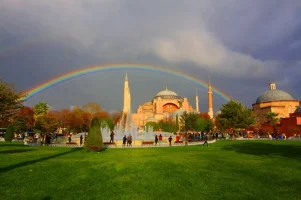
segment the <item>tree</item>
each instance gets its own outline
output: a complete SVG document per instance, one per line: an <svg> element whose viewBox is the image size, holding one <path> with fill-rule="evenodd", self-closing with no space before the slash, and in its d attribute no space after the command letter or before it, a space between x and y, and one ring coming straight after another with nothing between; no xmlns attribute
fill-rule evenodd
<svg viewBox="0 0 301 200"><path fill-rule="evenodd" d="M114 124L117 124L120 120L122 116L122 112L115 112L110 114L110 118L113 120Z"/></svg>
<svg viewBox="0 0 301 200"><path fill-rule="evenodd" d="M199 117L198 117L196 121L196 126L195 130L198 131L210 131L210 120L207 120L203 118Z"/></svg>
<svg viewBox="0 0 301 200"><path fill-rule="evenodd" d="M90 102L86 105L82 106L83 111L90 113L91 115L95 115L93 114L98 113L102 111L101 107L99 106L100 105L94 102Z"/></svg>
<svg viewBox="0 0 301 200"><path fill-rule="evenodd" d="M202 112L198 115L202 118L208 120L210 120L210 117L208 113L206 112Z"/></svg>
<svg viewBox="0 0 301 200"><path fill-rule="evenodd" d="M187 146L187 135L188 131L194 131L196 128L197 114L193 113L188 113L185 111L182 115L180 119L181 124L181 128L184 132L185 131L186 142L185 143Z"/></svg>
<svg viewBox="0 0 301 200"><path fill-rule="evenodd" d="M221 112L217 117L216 120L219 125L222 129L231 129L229 128L238 129L244 129L255 123L255 117L252 112L252 110L245 107L240 103L233 100L231 100L226 104L222 105Z"/></svg>
<svg viewBox="0 0 301 200"><path fill-rule="evenodd" d="M108 118L109 116L109 114L108 113L104 111L99 111L101 112L96 112L91 116L96 117L101 120L105 118Z"/></svg>
<svg viewBox="0 0 301 200"><path fill-rule="evenodd" d="M24 100L20 99L25 96L20 92L17 91L14 87L14 85L5 82L4 83L0 77L0 126L3 126L8 124L11 117L15 115L18 111L19 109L23 107L23 104Z"/></svg>
<svg viewBox="0 0 301 200"><path fill-rule="evenodd" d="M25 119L25 124L27 128L32 129L34 125L34 112L32 108L30 107L25 106L19 110L15 116L14 121L17 117L20 120L21 117L24 121Z"/></svg>
<svg viewBox="0 0 301 200"><path fill-rule="evenodd" d="M26 118L18 116L19 117L15 117L12 123L14 128L14 131L19 134L22 133L24 133L27 129L26 122Z"/></svg>
<svg viewBox="0 0 301 200"><path fill-rule="evenodd" d="M93 118L91 125L89 129L88 135L84 144L84 147L90 151L97 151L101 150L104 146L103 145L103 141L100 129L99 119L97 118Z"/></svg>
<svg viewBox="0 0 301 200"><path fill-rule="evenodd" d="M108 118L104 118L100 120L100 126L103 128L107 127L112 131L114 128L114 124L112 120L113 119Z"/></svg>
<svg viewBox="0 0 301 200"><path fill-rule="evenodd" d="M146 131L148 131L151 126L153 129L153 131L158 131L159 129L160 128L158 123L154 122L150 122L152 121L148 122L145 124Z"/></svg>
<svg viewBox="0 0 301 200"><path fill-rule="evenodd" d="M46 115L49 109L49 107L47 103L42 101L38 102L34 107L34 118L36 119L41 116Z"/></svg>
<svg viewBox="0 0 301 200"><path fill-rule="evenodd" d="M178 127L176 123L177 122L172 121L174 120L168 119L170 120L160 120L158 124L160 129L165 132L168 132L173 133L177 131L178 131Z"/></svg>
<svg viewBox="0 0 301 200"><path fill-rule="evenodd" d="M9 124L6 131L4 138L6 142L11 142L12 141L14 137L14 133L13 126L12 124Z"/></svg>
<svg viewBox="0 0 301 200"><path fill-rule="evenodd" d="M39 116L36 120L35 125L35 129L43 135L45 134L43 133L49 133L54 132L56 131L58 127L58 123L55 114L52 112L50 112L45 115L41 116Z"/></svg>
<svg viewBox="0 0 301 200"><path fill-rule="evenodd" d="M280 114L272 112L269 112L265 114L265 118L266 118L268 123L271 124L274 130L274 132L277 136L278 132L277 127L277 123L279 120L278 115Z"/></svg>

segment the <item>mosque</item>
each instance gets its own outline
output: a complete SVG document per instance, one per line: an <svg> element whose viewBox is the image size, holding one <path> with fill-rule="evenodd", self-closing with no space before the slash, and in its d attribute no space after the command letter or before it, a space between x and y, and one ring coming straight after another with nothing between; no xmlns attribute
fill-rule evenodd
<svg viewBox="0 0 301 200"><path fill-rule="evenodd" d="M259 96L254 104L252 105L253 109L253 113L255 114L256 118L256 127L260 127L262 124L266 122L266 120L265 115L269 112L279 113L278 118L286 118L290 117L290 114L294 113L296 109L297 109L299 105L299 101L294 98L288 93L282 90L280 90L276 89L276 85L273 81L269 85L270 89L266 91Z"/></svg>
<svg viewBox="0 0 301 200"><path fill-rule="evenodd" d="M139 128L139 129L143 129L147 122L157 122L164 119L172 118L176 118L177 114L179 116L184 112L194 112L199 113L199 102L197 93L196 92L195 102L196 104L195 109L190 105L187 98L179 96L176 92L169 90L166 86L166 89L159 92L148 102L146 102L139 106L136 113L130 113L131 107L131 97L129 83L127 74L126 73L124 84L124 101L123 114L130 114L132 119ZM212 90L210 82L210 78L209 77L208 88L208 113L211 118L213 118L213 109L212 94Z"/></svg>

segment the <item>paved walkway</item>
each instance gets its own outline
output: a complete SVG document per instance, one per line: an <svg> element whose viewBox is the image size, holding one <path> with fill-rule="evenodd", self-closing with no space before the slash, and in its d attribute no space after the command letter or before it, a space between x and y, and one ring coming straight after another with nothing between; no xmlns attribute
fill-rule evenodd
<svg viewBox="0 0 301 200"><path fill-rule="evenodd" d="M170 147L168 143L159 144L155 145L135 145L133 142L132 146L113 145L105 145L105 148L155 148L166 147ZM76 145L57 144L56 144L51 144L47 146L58 147L63 147L78 148L82 148L82 146ZM188 143L188 146L202 145L204 142L202 141L200 142L192 142ZM31 143L26 144L29 146L41 146L41 144ZM180 144L172 143L172 146L185 146L185 143ZM208 141L209 144L214 143L217 141L215 140L212 140Z"/></svg>

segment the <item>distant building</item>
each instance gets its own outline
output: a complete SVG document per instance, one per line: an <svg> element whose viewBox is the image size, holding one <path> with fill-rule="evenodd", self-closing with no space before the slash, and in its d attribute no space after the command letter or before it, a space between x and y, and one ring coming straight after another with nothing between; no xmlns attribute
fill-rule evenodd
<svg viewBox="0 0 301 200"><path fill-rule="evenodd" d="M196 108L194 109L189 103L187 97L181 98L176 92L169 90L166 86L166 89L159 92L153 97L151 101L146 102L139 106L136 113L130 113L131 109L131 98L129 85L127 73L126 75L124 85L124 101L123 114L131 114L131 118L140 129L144 127L147 122L157 122L164 119L171 118L175 118L177 115L180 116L185 112L195 112L199 113L199 101L197 93L195 98ZM211 118L213 117L212 88L211 90L210 80L209 78L208 89L208 113Z"/></svg>
<svg viewBox="0 0 301 200"><path fill-rule="evenodd" d="M288 137L299 135L301 134L301 106L299 106L295 111L293 114L292 112L288 118L281 118L279 123L277 126L278 134L280 135L284 134ZM268 132L272 133L274 131L272 126L270 124L266 123L263 123L261 127L263 132Z"/></svg>
<svg viewBox="0 0 301 200"><path fill-rule="evenodd" d="M273 81L269 84L270 88L271 89L263 93L257 98L256 103L253 104L253 113L255 114L256 118L256 127L261 127L262 124L266 122L266 120L265 115L269 112L279 113L278 118L286 118L290 117L290 114L294 112L299 105L299 101L295 99L288 93L284 91L276 89L276 85Z"/></svg>

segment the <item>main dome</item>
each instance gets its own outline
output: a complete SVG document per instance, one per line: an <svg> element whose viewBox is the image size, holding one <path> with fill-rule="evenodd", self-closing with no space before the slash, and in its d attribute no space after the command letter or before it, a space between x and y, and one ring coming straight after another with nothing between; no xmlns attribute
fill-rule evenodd
<svg viewBox="0 0 301 200"><path fill-rule="evenodd" d="M265 92L258 97L256 101L256 103L260 103L273 101L290 100L295 100L290 94L284 91L280 90L279 90L273 89L275 90L269 90Z"/></svg>
<svg viewBox="0 0 301 200"><path fill-rule="evenodd" d="M166 99L179 99L182 97L178 96L178 94L173 91L169 90L166 88L166 89L161 91L158 93L157 94L155 97L156 99L156 97L160 97Z"/></svg>

